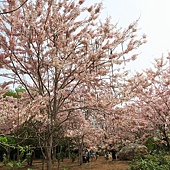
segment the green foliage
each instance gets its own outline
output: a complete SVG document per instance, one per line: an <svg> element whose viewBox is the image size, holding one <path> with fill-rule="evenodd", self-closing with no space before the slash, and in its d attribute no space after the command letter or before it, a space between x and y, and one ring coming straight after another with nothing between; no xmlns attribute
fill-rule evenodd
<svg viewBox="0 0 170 170"><path fill-rule="evenodd" d="M151 137L146 141L145 146L149 149L147 150L151 153L153 153L153 152L158 154L159 153L166 153L168 150L167 146L163 143L160 142L162 141L158 139L154 139L154 137Z"/></svg>
<svg viewBox="0 0 170 170"><path fill-rule="evenodd" d="M65 153L63 152L59 153L57 153L57 159L58 161L62 160L62 162L65 156Z"/></svg>
<svg viewBox="0 0 170 170"><path fill-rule="evenodd" d="M29 150L29 146L22 146L18 145L18 148L21 153L27 152Z"/></svg>
<svg viewBox="0 0 170 170"><path fill-rule="evenodd" d="M3 157L3 163L5 166L8 162L7 156L4 152Z"/></svg>
<svg viewBox="0 0 170 170"><path fill-rule="evenodd" d="M147 150L152 151L156 148L155 147L154 141L155 143L154 137L151 137L146 141L145 146L149 149Z"/></svg>
<svg viewBox="0 0 170 170"><path fill-rule="evenodd" d="M10 145L12 145L16 143L16 141L13 136L9 135L6 135L7 139L7 143Z"/></svg>
<svg viewBox="0 0 170 170"><path fill-rule="evenodd" d="M59 162L61 158L61 154L59 153L57 153L57 159Z"/></svg>
<svg viewBox="0 0 170 170"><path fill-rule="evenodd" d="M8 146L9 145L10 147L11 144L15 144L15 140L11 135L7 135L5 136L0 136L0 143L3 145Z"/></svg>
<svg viewBox="0 0 170 170"><path fill-rule="evenodd" d="M21 86L19 86L15 89L16 93L22 92L21 93L26 92L26 90Z"/></svg>
<svg viewBox="0 0 170 170"><path fill-rule="evenodd" d="M5 137L0 136L0 143L5 144L7 143L7 138Z"/></svg>
<svg viewBox="0 0 170 170"><path fill-rule="evenodd" d="M19 94L12 90L8 91L3 95L4 99L6 96L10 96L16 98L21 98L21 96Z"/></svg>
<svg viewBox="0 0 170 170"><path fill-rule="evenodd" d="M10 96L16 98L21 98L21 95L18 93L22 93L26 91L22 86L18 86L15 90L16 91L12 90L8 91L3 95L4 99L6 96Z"/></svg>
<svg viewBox="0 0 170 170"><path fill-rule="evenodd" d="M61 152L60 155L61 161L63 161L65 157L65 153L63 152Z"/></svg>
<svg viewBox="0 0 170 170"><path fill-rule="evenodd" d="M75 161L77 157L76 154L72 153L70 156L73 163Z"/></svg>
<svg viewBox="0 0 170 170"><path fill-rule="evenodd" d="M131 163L130 165L130 169L128 170L165 170L170 169L170 158L167 158L169 157L163 155L159 155L155 154L156 155L152 155L146 156L143 160L143 158L134 159Z"/></svg>
<svg viewBox="0 0 170 170"><path fill-rule="evenodd" d="M22 167L22 166L21 162L13 161L11 162L8 163L8 164L11 168L11 169L15 170L13 169L18 169Z"/></svg>
<svg viewBox="0 0 170 170"><path fill-rule="evenodd" d="M18 148L20 152L20 156L23 157L25 152L28 152L29 148L28 146L23 146L25 147L18 145Z"/></svg>
<svg viewBox="0 0 170 170"><path fill-rule="evenodd" d="M68 168L63 168L63 170L68 170Z"/></svg>
<svg viewBox="0 0 170 170"><path fill-rule="evenodd" d="M17 96L17 94L13 91L11 90L7 92L3 95L4 99L6 96L11 96L15 98L19 98L19 96Z"/></svg>

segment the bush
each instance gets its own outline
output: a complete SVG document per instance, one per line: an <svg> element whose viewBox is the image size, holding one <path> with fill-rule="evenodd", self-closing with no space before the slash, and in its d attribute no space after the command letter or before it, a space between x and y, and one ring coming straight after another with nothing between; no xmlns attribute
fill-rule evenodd
<svg viewBox="0 0 170 170"><path fill-rule="evenodd" d="M170 169L170 158L167 157L163 155L149 155L144 158L140 158L136 159L133 160L130 165L130 169L128 170L165 170Z"/></svg>
<svg viewBox="0 0 170 170"><path fill-rule="evenodd" d="M63 152L59 153L57 153L57 159L58 161L62 161L62 163L65 156L65 153Z"/></svg>
<svg viewBox="0 0 170 170"><path fill-rule="evenodd" d="M59 153L57 153L57 159L59 162L61 158L61 154Z"/></svg>
<svg viewBox="0 0 170 170"><path fill-rule="evenodd" d="M8 162L8 160L6 154L4 152L3 157L3 163L5 166Z"/></svg>
<svg viewBox="0 0 170 170"><path fill-rule="evenodd" d="M148 148L149 153L153 154L151 153L158 153L156 154L161 153L167 153L168 149L166 145L163 143L161 143L161 140L157 139L157 140L153 138L155 137L150 137L145 143L144 145Z"/></svg>
<svg viewBox="0 0 170 170"><path fill-rule="evenodd" d="M77 157L76 154L72 153L70 156L73 163L75 161Z"/></svg>
<svg viewBox="0 0 170 170"><path fill-rule="evenodd" d="M14 170L14 169L18 169L22 167L22 166L21 162L13 161L11 162L10 162L7 164L11 167L10 168Z"/></svg>
<svg viewBox="0 0 170 170"><path fill-rule="evenodd" d="M63 152L61 152L60 157L62 161L62 163L65 157L65 153Z"/></svg>

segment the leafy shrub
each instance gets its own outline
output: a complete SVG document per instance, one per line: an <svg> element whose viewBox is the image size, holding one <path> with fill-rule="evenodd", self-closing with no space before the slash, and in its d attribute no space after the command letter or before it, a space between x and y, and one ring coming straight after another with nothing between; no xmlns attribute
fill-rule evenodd
<svg viewBox="0 0 170 170"><path fill-rule="evenodd" d="M168 156L160 155L158 155L154 154L156 155L152 155L146 156L143 160L143 158L134 159L131 163L130 165L130 169L128 170L166 170L170 169L170 158L166 157Z"/></svg>
<svg viewBox="0 0 170 170"><path fill-rule="evenodd" d="M65 157L65 153L63 152L62 151L60 155L61 159L62 163Z"/></svg>
<svg viewBox="0 0 170 170"><path fill-rule="evenodd" d="M68 170L68 168L64 168L63 170Z"/></svg>
<svg viewBox="0 0 170 170"><path fill-rule="evenodd" d="M8 163L8 164L11 168L11 169L15 170L13 169L18 169L22 167L22 166L21 162L13 161L11 162Z"/></svg>
<svg viewBox="0 0 170 170"><path fill-rule="evenodd" d="M3 163L5 166L8 162L8 160L6 154L4 152L3 157Z"/></svg>
<svg viewBox="0 0 170 170"><path fill-rule="evenodd" d="M167 153L168 151L168 150L167 146L163 143L160 141L162 140L156 139L154 137L150 137L145 143L144 145L148 148L149 153L153 154L151 153L158 153L156 154L161 153L162 154L163 153Z"/></svg>
<svg viewBox="0 0 170 170"><path fill-rule="evenodd" d="M72 153L70 156L73 163L75 161L77 156L75 155L77 154Z"/></svg>
<svg viewBox="0 0 170 170"><path fill-rule="evenodd" d="M61 158L61 154L59 153L57 153L57 159L59 162Z"/></svg>
<svg viewBox="0 0 170 170"><path fill-rule="evenodd" d="M154 141L155 143L154 137L150 137L146 142L145 145L148 149L149 152L153 152L154 148L155 150L155 146Z"/></svg>

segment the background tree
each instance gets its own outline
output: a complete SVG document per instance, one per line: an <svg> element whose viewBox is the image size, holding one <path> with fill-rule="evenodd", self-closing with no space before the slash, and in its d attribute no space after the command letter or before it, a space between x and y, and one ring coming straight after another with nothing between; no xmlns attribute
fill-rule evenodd
<svg viewBox="0 0 170 170"><path fill-rule="evenodd" d="M6 139L6 142L0 142L0 145L5 148L7 155L7 159L9 162L10 158L10 152L12 147L12 149L16 149L18 150L17 155L18 161L20 156L19 151L19 146L21 143L21 141L24 141L24 138L23 138L19 140L20 133L19 135L18 132L18 131L22 122L21 123L20 115L22 111L22 103L21 106L19 101L21 98L21 93L25 92L25 88L24 90L21 86L19 86L14 90L9 90L2 95L1 97L2 97L0 101L1 115L1 120L0 129L1 133L0 136L2 139ZM6 84L5 82L2 86L5 84Z"/></svg>
<svg viewBox="0 0 170 170"><path fill-rule="evenodd" d="M163 58L155 59L155 63L153 68L144 70L144 72L142 73L138 73L130 80L129 81L129 86L131 90L133 96L133 103L132 107L135 108L136 112L143 122L147 122L148 126L146 128L144 132L149 134L149 136L154 136L161 140L163 140L166 144L168 149L169 147L170 149L169 136L169 131L170 131L169 127L170 117L169 119L170 111L170 106L169 108L170 100L169 96L170 90L170 78L169 73L170 69L169 65L169 61L162 57ZM147 134L146 137L148 136Z"/></svg>
<svg viewBox="0 0 170 170"><path fill-rule="evenodd" d="M65 134L65 135L73 140L75 144L74 148L79 148L79 161L81 166L83 162L82 155L83 157L83 151L86 149L96 148L100 145L102 144L103 138L103 129L97 124L95 114L91 115L90 114L87 120L87 117L85 115L81 114L74 113L70 119L68 123L70 124L68 125L67 126L67 131Z"/></svg>
<svg viewBox="0 0 170 170"><path fill-rule="evenodd" d="M153 68L147 69L142 72L144 73L137 73L133 76L131 78L125 77L124 82L119 90L126 89L126 91L121 90L120 94L124 96L122 103L120 105L116 104L113 110L110 114L105 115L105 120L103 123L103 128L105 131L105 139L106 147L108 144L115 145L123 145L129 142L133 142L143 144L152 137L155 137L166 144L169 149L169 95L168 97L169 91L169 58L161 57L163 58L155 59L155 63Z"/></svg>

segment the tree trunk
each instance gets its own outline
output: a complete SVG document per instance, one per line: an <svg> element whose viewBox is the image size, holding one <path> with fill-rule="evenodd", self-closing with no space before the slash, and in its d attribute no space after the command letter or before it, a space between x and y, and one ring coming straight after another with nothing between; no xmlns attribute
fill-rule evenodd
<svg viewBox="0 0 170 170"><path fill-rule="evenodd" d="M17 160L19 163L20 159L20 153L18 147L17 149Z"/></svg>
<svg viewBox="0 0 170 170"><path fill-rule="evenodd" d="M45 162L44 156L42 159L42 170L44 170Z"/></svg>
<svg viewBox="0 0 170 170"><path fill-rule="evenodd" d="M56 160L56 147L57 146L53 147L52 156L52 163L53 165Z"/></svg>
<svg viewBox="0 0 170 170"><path fill-rule="evenodd" d="M70 151L70 141L68 137L68 157L70 160L70 154L71 156Z"/></svg>
<svg viewBox="0 0 170 170"><path fill-rule="evenodd" d="M51 170L52 168L52 135L50 135L48 141L47 140L47 145L45 149L46 149L46 153L47 163L47 170Z"/></svg>
<svg viewBox="0 0 170 170"><path fill-rule="evenodd" d="M7 160L10 161L10 147L7 147L6 152L7 150Z"/></svg>
<svg viewBox="0 0 170 170"><path fill-rule="evenodd" d="M163 140L166 142L167 146L167 149L169 153L170 151L170 146L169 137L167 135L165 130L162 131L164 138Z"/></svg>
<svg viewBox="0 0 170 170"><path fill-rule="evenodd" d="M60 160L58 158L58 170L60 170Z"/></svg>
<svg viewBox="0 0 170 170"><path fill-rule="evenodd" d="M84 164L83 163L83 142L84 136L82 136L80 146L80 165Z"/></svg>

